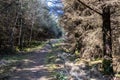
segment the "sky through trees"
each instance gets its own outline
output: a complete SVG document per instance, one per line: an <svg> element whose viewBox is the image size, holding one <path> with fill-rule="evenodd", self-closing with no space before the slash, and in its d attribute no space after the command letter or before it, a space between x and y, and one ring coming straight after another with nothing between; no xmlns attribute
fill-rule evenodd
<svg viewBox="0 0 120 80"><path fill-rule="evenodd" d="M49 12L53 19L54 18L56 20L58 20L59 16L60 16L64 14L62 1L60 0L46 0L47 6L49 10Z"/></svg>

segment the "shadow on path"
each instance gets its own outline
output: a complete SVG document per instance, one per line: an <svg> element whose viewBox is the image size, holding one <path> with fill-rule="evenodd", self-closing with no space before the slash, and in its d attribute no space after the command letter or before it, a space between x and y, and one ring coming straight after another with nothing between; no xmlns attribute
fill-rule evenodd
<svg viewBox="0 0 120 80"><path fill-rule="evenodd" d="M47 65L45 61L47 54L50 50L50 46L48 45L46 46L41 50L39 50L29 53L31 54L28 54L27 58L22 61L20 61L16 67L15 71L12 73L10 78L8 79L11 80L51 80L50 75L49 77L50 73L47 68L46 65Z"/></svg>

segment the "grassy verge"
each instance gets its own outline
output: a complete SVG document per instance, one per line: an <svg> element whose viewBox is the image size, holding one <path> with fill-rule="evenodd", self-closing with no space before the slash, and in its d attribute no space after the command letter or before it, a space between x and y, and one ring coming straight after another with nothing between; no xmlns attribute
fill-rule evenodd
<svg viewBox="0 0 120 80"><path fill-rule="evenodd" d="M31 52L35 50L41 49L45 44L45 42L32 42L28 47L24 47L23 50L23 51L27 52Z"/></svg>
<svg viewBox="0 0 120 80"><path fill-rule="evenodd" d="M27 53L37 50L44 48L42 47L47 43L45 42L32 42L28 47L24 47L23 50L23 52L19 51L20 50L16 47L17 52L16 53L16 54L3 55L0 59L1 61L1 59L14 62L17 61L25 59L27 56L27 54L22 54L24 53L22 52Z"/></svg>

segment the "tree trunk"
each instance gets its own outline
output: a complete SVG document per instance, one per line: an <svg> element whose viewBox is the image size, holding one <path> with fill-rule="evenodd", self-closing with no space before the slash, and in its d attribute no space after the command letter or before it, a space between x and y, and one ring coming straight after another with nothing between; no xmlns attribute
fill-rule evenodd
<svg viewBox="0 0 120 80"><path fill-rule="evenodd" d="M13 27L10 32L10 46L12 50L14 47L14 27Z"/></svg>
<svg viewBox="0 0 120 80"><path fill-rule="evenodd" d="M18 19L18 14L16 17L15 23L13 27L10 32L10 46L13 50L14 48L14 33L16 24Z"/></svg>
<svg viewBox="0 0 120 80"><path fill-rule="evenodd" d="M112 41L111 28L111 24L110 15L111 17L110 12L110 7L108 6L104 8L103 11L102 20L103 18L103 28L102 26L103 34L103 52L104 58L103 63L103 67L105 74L113 74L112 60Z"/></svg>
<svg viewBox="0 0 120 80"><path fill-rule="evenodd" d="M23 37L24 39L23 34L23 16L22 18L23 13L22 8L23 10L23 1L21 0L19 0L20 4L20 14L19 12L20 16L20 27L19 40L19 49L22 50L23 46Z"/></svg>
<svg viewBox="0 0 120 80"><path fill-rule="evenodd" d="M23 30L22 19L21 20L20 30L19 37L19 49L22 50L23 46Z"/></svg>
<svg viewBox="0 0 120 80"><path fill-rule="evenodd" d="M30 34L29 44L29 46L32 40L32 38L33 30L34 22L32 22L32 24Z"/></svg>

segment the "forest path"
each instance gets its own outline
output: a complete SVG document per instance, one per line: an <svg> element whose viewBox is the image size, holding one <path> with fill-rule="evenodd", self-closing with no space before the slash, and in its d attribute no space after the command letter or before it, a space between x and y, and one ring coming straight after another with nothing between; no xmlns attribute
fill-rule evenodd
<svg viewBox="0 0 120 80"><path fill-rule="evenodd" d="M48 68L48 66L47 68L48 63L46 63L46 59L48 55L48 52L49 54L52 50L51 44L58 43L57 40L53 40L50 45L49 42L40 50L37 50L32 52L28 54L27 53L27 58L21 61L20 62L16 67L15 71L14 71L9 79L10 80L53 80L50 75L51 73Z"/></svg>
<svg viewBox="0 0 120 80"><path fill-rule="evenodd" d="M41 49L39 49L27 54L27 58L21 61L18 61L18 63L15 70L12 73L9 79L10 80L111 80L111 77L107 76L103 76L98 70L96 66L90 66L86 61L79 59L81 60L73 60L75 56L73 55L71 55L63 51L62 51L61 47L66 44L64 44L63 39L53 39L46 43L44 47ZM118 80L120 79L115 79Z"/></svg>

